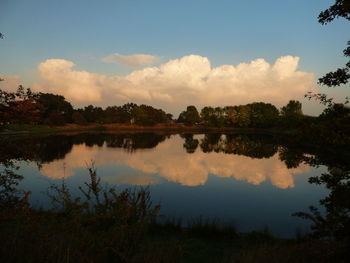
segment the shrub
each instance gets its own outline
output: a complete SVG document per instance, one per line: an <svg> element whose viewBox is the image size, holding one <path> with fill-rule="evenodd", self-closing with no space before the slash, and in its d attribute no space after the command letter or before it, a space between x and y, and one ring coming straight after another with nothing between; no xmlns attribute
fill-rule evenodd
<svg viewBox="0 0 350 263"><path fill-rule="evenodd" d="M89 168L90 180L80 189L84 197L73 197L64 181L59 185L52 185L49 190L52 203L52 209L45 211L37 210L30 207L27 198L12 199L6 209L0 209L0 262L88 262L136 262L145 255L141 251L148 226L157 216L159 209L158 205L152 206L149 190L144 188L131 190L127 189L119 192L114 188L102 188L95 167ZM12 180L7 180L7 185L16 186L16 181L21 178L13 176ZM10 196L15 191L13 187L8 187Z"/></svg>

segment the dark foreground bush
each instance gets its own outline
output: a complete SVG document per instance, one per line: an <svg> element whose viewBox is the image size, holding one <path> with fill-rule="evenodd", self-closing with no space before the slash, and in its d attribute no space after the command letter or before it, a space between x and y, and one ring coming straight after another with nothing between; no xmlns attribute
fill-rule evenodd
<svg viewBox="0 0 350 263"><path fill-rule="evenodd" d="M101 189L100 180L96 175L96 171L93 167L89 169L90 175L90 181L85 183L85 187L81 188L84 198L73 198L64 180L60 186L55 185L51 186L50 192L53 208L48 211L33 210L28 203L28 193L20 198L17 192L9 193L10 196L18 196L14 198L5 197L10 201L6 206L4 199L0 212L0 262L142 262L147 257L151 257L148 251L142 251L146 248L144 241L148 225L158 215L159 205L152 206L148 189L131 190L127 189L118 193L115 188Z"/></svg>

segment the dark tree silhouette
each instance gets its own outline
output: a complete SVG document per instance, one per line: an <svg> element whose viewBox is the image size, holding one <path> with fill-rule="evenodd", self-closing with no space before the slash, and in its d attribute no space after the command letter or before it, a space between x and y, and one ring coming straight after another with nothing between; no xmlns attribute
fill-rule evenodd
<svg viewBox="0 0 350 263"><path fill-rule="evenodd" d="M255 103L247 104L250 110L250 126L255 127L265 127L274 126L276 123L278 119L279 113L277 108L273 105L269 103L257 102L253 102Z"/></svg>
<svg viewBox="0 0 350 263"><path fill-rule="evenodd" d="M325 10L320 13L318 19L319 23L324 25L334 20L335 18L342 17L350 21L350 2L347 0L336 0L334 5ZM319 79L319 83L330 87L334 86L338 86L342 84L346 84L350 78L349 68L350 70L350 60L346 65L346 67L337 69L336 71L327 73L326 75ZM343 52L346 57L350 57L350 41L347 42L347 48Z"/></svg>
<svg viewBox="0 0 350 263"><path fill-rule="evenodd" d="M318 17L318 22L323 25L327 24L337 18L341 17L350 20L350 0L335 0L335 3L327 9L321 12ZM348 83L350 78L350 59L344 67L328 73L319 79L318 82L319 84L331 87L339 86ZM333 100L328 98L326 94L317 94L309 93L304 96L310 99L313 98L319 100L323 104L329 106L333 106ZM344 56L350 57L350 41L347 41L347 47L343 51ZM349 103L349 99L347 96L345 99L345 103Z"/></svg>
<svg viewBox="0 0 350 263"><path fill-rule="evenodd" d="M342 17L348 20L350 20L350 2L347 0L336 0L334 5L330 6L329 8L325 10L320 13L318 19L319 23L324 24L326 24L334 20L335 18Z"/></svg>
<svg viewBox="0 0 350 263"><path fill-rule="evenodd" d="M301 122L302 121L304 116L302 110L302 104L298 101L292 100L291 99L287 105L282 107L280 111L281 119L281 124L286 127L293 127L300 126Z"/></svg>
<svg viewBox="0 0 350 263"><path fill-rule="evenodd" d="M191 106L187 106L187 107L186 111L181 112L179 116L177 121L180 122L184 123L187 125L193 125L200 121L200 117L196 107L192 105Z"/></svg>
<svg viewBox="0 0 350 263"><path fill-rule="evenodd" d="M64 120L64 122L70 121L71 116L73 112L73 106L68 102L66 100L63 96L47 93L39 93L36 99L37 103L41 104L42 106L42 116L46 121L50 121L50 116L54 113L58 113L63 116Z"/></svg>

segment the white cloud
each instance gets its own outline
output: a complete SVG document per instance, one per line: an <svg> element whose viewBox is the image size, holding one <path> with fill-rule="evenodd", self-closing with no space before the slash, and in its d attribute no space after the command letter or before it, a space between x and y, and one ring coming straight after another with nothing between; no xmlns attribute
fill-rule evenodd
<svg viewBox="0 0 350 263"><path fill-rule="evenodd" d="M103 62L112 63L117 63L125 66L136 67L151 65L158 63L160 61L160 57L152 55L146 54L135 54L126 56L116 53L111 55L110 55L102 59Z"/></svg>
<svg viewBox="0 0 350 263"><path fill-rule="evenodd" d="M162 108L170 112L177 114L188 105L195 105L200 108L206 105L217 106L236 105L259 101L272 103L278 106L282 106L292 99L301 99L306 92L314 89L315 79L312 73L297 71L299 57L285 56L276 60L274 64L270 64L263 59L257 59L247 63L241 63L237 65L222 65L213 69L208 58L196 55L190 55L177 59L171 60L157 67L149 67L134 71L128 75L122 76L108 76L74 69L74 63L63 59L50 59L43 62L38 66L40 81L31 87L63 95L74 104L85 105L89 103L96 103L102 106L122 104L128 102L143 103Z"/></svg>
<svg viewBox="0 0 350 263"><path fill-rule="evenodd" d="M12 92L16 91L18 87L21 83L20 77L18 76L4 75L0 75L0 79L3 79L3 81L0 81L0 88L7 91Z"/></svg>

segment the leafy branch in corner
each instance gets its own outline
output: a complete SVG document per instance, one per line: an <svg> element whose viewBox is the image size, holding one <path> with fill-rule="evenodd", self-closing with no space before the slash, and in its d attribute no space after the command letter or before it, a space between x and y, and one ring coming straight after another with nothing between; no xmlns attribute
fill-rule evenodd
<svg viewBox="0 0 350 263"><path fill-rule="evenodd" d="M331 22L335 19L340 17L350 20L350 1L346 0L336 0L334 4L327 9L321 12L318 17L318 22L323 25L325 25ZM345 64L345 67L339 68L337 70L330 72L326 74L322 77L318 79L318 84L327 86L328 87L334 87L346 84L350 81L350 61ZM310 99L313 98L320 101L320 103L329 107L334 105L333 99L329 99L326 94L314 94L310 92L304 96ZM346 57L350 57L350 41L348 41L347 46L343 51L343 55ZM349 102L349 98L347 96L345 104Z"/></svg>

